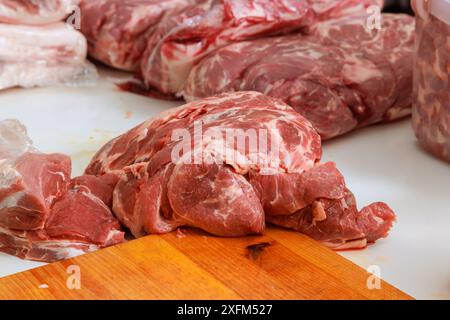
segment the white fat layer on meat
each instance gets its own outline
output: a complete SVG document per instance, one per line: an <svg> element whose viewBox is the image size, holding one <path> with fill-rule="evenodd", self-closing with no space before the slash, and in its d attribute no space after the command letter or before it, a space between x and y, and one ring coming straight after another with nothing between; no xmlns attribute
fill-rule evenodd
<svg viewBox="0 0 450 320"><path fill-rule="evenodd" d="M356 83L362 83L368 81L372 79L377 78L381 79L384 76L381 70L367 60L362 60L359 58L348 56L346 60L350 63L345 63L342 71L345 78Z"/></svg>
<svg viewBox="0 0 450 320"><path fill-rule="evenodd" d="M9 196L3 199L0 203L0 210L3 209L17 207L19 207L19 204L22 199L26 194L24 191L20 191L12 194Z"/></svg>
<svg viewBox="0 0 450 320"><path fill-rule="evenodd" d="M342 243L336 243L324 241L322 241L322 244L334 250L359 249L358 248L362 249L367 247L367 240L368 239L365 238L361 239L351 240L340 242Z"/></svg>
<svg viewBox="0 0 450 320"><path fill-rule="evenodd" d="M25 126L18 121L14 119L9 119L7 120L0 121L0 164L6 160L10 161L15 159L19 157L23 154L29 151L36 151L32 146L32 142L27 133Z"/></svg>
<svg viewBox="0 0 450 320"><path fill-rule="evenodd" d="M64 23L60 22L44 26L33 26L0 24L0 90L16 86L27 87L57 85L75 86L81 84L90 84L95 83L97 72L94 66L86 62L87 50L87 41L81 33Z"/></svg>
<svg viewBox="0 0 450 320"><path fill-rule="evenodd" d="M35 63L41 61L45 63L63 62L68 64L76 62L79 60L84 61L87 53L87 46L86 41L80 33L74 30L63 23L59 23L43 27L12 25L8 25L0 24L0 60L10 62Z"/></svg>
<svg viewBox="0 0 450 320"><path fill-rule="evenodd" d="M0 190L3 189L7 189L20 179L21 179L21 175L17 172L11 164L5 163L2 164L0 160Z"/></svg>
<svg viewBox="0 0 450 320"><path fill-rule="evenodd" d="M122 233L120 230L116 230L114 229L109 232L105 241L105 243L107 243L114 239L114 238Z"/></svg>
<svg viewBox="0 0 450 320"><path fill-rule="evenodd" d="M31 256L33 257L27 256L24 258L30 258L36 260L40 260L44 261L50 257L56 256L56 260L59 260L75 257L88 252L92 252L98 250L100 246L79 241L59 240L36 240L32 242L29 241L27 232L16 232L0 227L0 235L5 235L14 239L15 244L15 248L18 252L24 249L29 250L39 250L45 253L39 257ZM7 245L0 243L0 248L10 248Z"/></svg>
<svg viewBox="0 0 450 320"><path fill-rule="evenodd" d="M57 176L60 176L64 182L66 180L66 176L63 172L59 171L53 171L49 170L50 173Z"/></svg>
<svg viewBox="0 0 450 320"><path fill-rule="evenodd" d="M35 243L33 246L41 250L47 251L46 255L52 256L54 255L56 256L56 260L60 260L72 258L82 255L86 253L93 252L99 249L99 247L95 245L88 245L84 243L57 241L49 242L45 242Z"/></svg>
<svg viewBox="0 0 450 320"><path fill-rule="evenodd" d="M11 7L11 0L8 4L0 3L0 21L5 20L8 22L18 24L16 23L33 24L40 25L60 21L66 17L70 13L73 6L78 4L80 0L31 0L33 5L37 6L37 13L27 7L31 4L27 4L17 3Z"/></svg>

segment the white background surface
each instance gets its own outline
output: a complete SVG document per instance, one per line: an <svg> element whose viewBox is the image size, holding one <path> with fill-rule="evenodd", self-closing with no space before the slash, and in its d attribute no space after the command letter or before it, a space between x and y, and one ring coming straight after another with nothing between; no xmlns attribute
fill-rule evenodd
<svg viewBox="0 0 450 320"><path fill-rule="evenodd" d="M417 145L410 128L409 119L394 124L374 126L331 141L324 144L324 160L335 161L347 180L348 185L355 194L360 207L376 201L385 201L394 209L399 218L389 237L364 250L340 253L364 268L373 265L380 267L381 277L417 299L450 299L450 165L436 159L423 152ZM0 119L16 118L25 124L36 146L43 152L62 152L70 155L73 161L74 175L81 174L89 159L104 143L163 110L182 103L156 100L118 91L112 82L124 77L117 73L103 71L102 81L95 87L79 89L70 88L16 89L0 92ZM0 277L32 268L42 264L22 260L0 253Z"/></svg>

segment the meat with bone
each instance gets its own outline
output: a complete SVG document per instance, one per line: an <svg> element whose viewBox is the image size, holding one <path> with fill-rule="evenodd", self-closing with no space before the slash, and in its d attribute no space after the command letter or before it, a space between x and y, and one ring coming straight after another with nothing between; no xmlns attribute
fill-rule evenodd
<svg viewBox="0 0 450 320"><path fill-rule="evenodd" d="M384 14L382 29L369 31L365 26L366 20L365 16L355 17L344 17L326 21L315 26L309 36L295 35L262 39L236 43L223 48L205 58L194 67L189 76L184 94L185 100L193 100L223 92L246 90L255 90L283 100L311 122L324 139L332 138L350 131L356 128L383 121L388 121L408 115L410 111L412 86L412 63L414 36L414 18L404 15Z"/></svg>
<svg viewBox="0 0 450 320"><path fill-rule="evenodd" d="M413 2L417 20L417 36L416 55L414 71L414 93L413 118L413 127L417 137L422 146L435 155L450 162L450 3L443 1L430 2L429 13L424 1L417 0Z"/></svg>
<svg viewBox="0 0 450 320"><path fill-rule="evenodd" d="M103 200L112 193L111 178L107 176L100 178L84 176L70 181L71 162L69 157L61 154L42 154L33 147L24 127L15 120L0 121L0 251L15 255L22 258L41 261L52 261L67 258L80 253L122 242L124 235L120 230L119 224Z"/></svg>
<svg viewBox="0 0 450 320"><path fill-rule="evenodd" d="M0 24L0 90L17 86L28 87L63 84L68 85L84 84L95 79L96 72L94 67L86 64L87 48L86 41L82 34L61 22L44 26L33 26Z"/></svg>
<svg viewBox="0 0 450 320"><path fill-rule="evenodd" d="M86 170L86 174L99 176L115 174L120 179L114 190L113 211L121 222L137 237L152 233L164 233L172 231L181 226L197 227L216 235L225 236L239 236L263 232L266 221L302 232L336 249L365 247L367 243L386 236L395 218L395 214L385 204L375 203L358 212L353 195L345 185L344 179L333 163L320 163L321 153L321 139L308 121L280 100L274 99L255 92L236 92L203 99L169 111L138 126L104 146L93 159Z"/></svg>
<svg viewBox="0 0 450 320"><path fill-rule="evenodd" d="M137 71L140 63L142 54L146 47L149 39L160 21L173 10L184 10L193 0L81 0L80 4L81 14L81 25L83 34L87 37L90 56L104 63L119 69L131 71Z"/></svg>
<svg viewBox="0 0 450 320"><path fill-rule="evenodd" d="M372 4L381 5L383 0L347 0L343 1L327 0L304 0L270 1L266 0L250 1L240 1L224 0L220 1L202 0L196 0L190 10L184 10L177 14L168 15L158 26L157 30L151 38L142 59L141 74L147 87L155 88L166 94L179 94L182 90L192 67L207 55L221 47L234 42L287 32L309 27L320 20L358 12L365 12L366 7Z"/></svg>
<svg viewBox="0 0 450 320"><path fill-rule="evenodd" d="M74 6L78 4L79 0L0 0L0 23L22 24L39 25L47 24L57 22L62 20L72 12Z"/></svg>

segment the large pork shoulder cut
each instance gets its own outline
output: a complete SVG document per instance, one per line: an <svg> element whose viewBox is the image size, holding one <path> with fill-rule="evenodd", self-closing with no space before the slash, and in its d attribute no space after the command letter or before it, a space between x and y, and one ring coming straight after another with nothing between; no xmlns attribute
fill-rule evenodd
<svg viewBox="0 0 450 320"><path fill-rule="evenodd" d="M16 120L5 120L0 122L0 251L27 259L41 261L53 261L67 258L85 252L122 242L125 238L119 224L112 214L108 206L114 185L117 181L107 175L101 178L84 176L71 180L71 161L68 156L60 154L44 154L35 149L27 135L25 127Z"/></svg>
<svg viewBox="0 0 450 320"><path fill-rule="evenodd" d="M371 5L382 6L382 0L286 0L282 1L262 0L223 0L219 1L213 0L80 0L82 31L88 40L90 56L102 62L119 69L137 72L144 81L147 88L154 88L167 95L178 94L183 88L192 67L211 52L228 44L249 39L253 39L307 29L320 21L363 12Z"/></svg>
<svg viewBox="0 0 450 320"><path fill-rule="evenodd" d="M228 0L217 1L211 0L191 0L192 5L185 10L168 15L165 19L160 22L154 34L149 40L146 50L142 58L141 75L148 87L156 88L166 94L175 94L181 91L192 67L205 56L217 49L233 42L265 36L284 33L310 25L313 17L306 1L291 0L281 1L257 0L244 0L240 1Z"/></svg>
<svg viewBox="0 0 450 320"><path fill-rule="evenodd" d="M389 121L409 115L411 111L412 75L412 67L414 43L414 18L404 15L383 14L381 30L368 30L365 25L367 16L343 17L327 20L314 26L308 36L298 34L236 43L225 47L208 56L197 64L190 73L184 92L185 99L189 101L224 92L246 90L254 90L283 100L311 122L324 140L335 137L360 127L383 121Z"/></svg>
<svg viewBox="0 0 450 320"><path fill-rule="evenodd" d="M69 15L74 10L74 6L78 4L79 0L0 0L0 23L22 24L39 25L52 23L60 21Z"/></svg>
<svg viewBox="0 0 450 320"><path fill-rule="evenodd" d="M255 92L235 92L199 100L169 111L138 126L104 146L93 159L86 170L86 174L101 177L115 175L119 180L113 193L113 211L123 225L129 228L135 237L156 233L167 233L181 226L197 227L215 235L224 236L239 236L262 233L267 222L300 231L336 249L359 248L386 236L395 218L391 209L383 203L375 203L358 212L353 194L347 189L344 179L333 163L321 163L321 139L310 123L296 111L281 101ZM265 133L266 140L258 140L258 147L244 142L251 139L253 133ZM228 136L230 132L236 133L235 139Z"/></svg>
<svg viewBox="0 0 450 320"><path fill-rule="evenodd" d="M243 0L239 1L229 0L216 1L208 0L195 0L189 9L170 15L159 24L156 32L150 39L142 59L141 74L147 87L154 88L168 95L179 95L193 66L203 59L207 55L228 44L250 39L254 39L306 29L319 21L359 12L364 12L369 5L381 5L381 0L299 0L274 1L270 0Z"/></svg>

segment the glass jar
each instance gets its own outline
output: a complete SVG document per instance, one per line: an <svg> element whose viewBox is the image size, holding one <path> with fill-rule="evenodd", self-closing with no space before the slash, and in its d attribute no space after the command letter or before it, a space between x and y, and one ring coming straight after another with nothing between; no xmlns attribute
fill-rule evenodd
<svg viewBox="0 0 450 320"><path fill-rule="evenodd" d="M412 4L416 15L416 50L414 72L413 111L413 128L420 143L426 150L445 160L450 161L450 84L449 80L450 70L450 0L413 0Z"/></svg>

